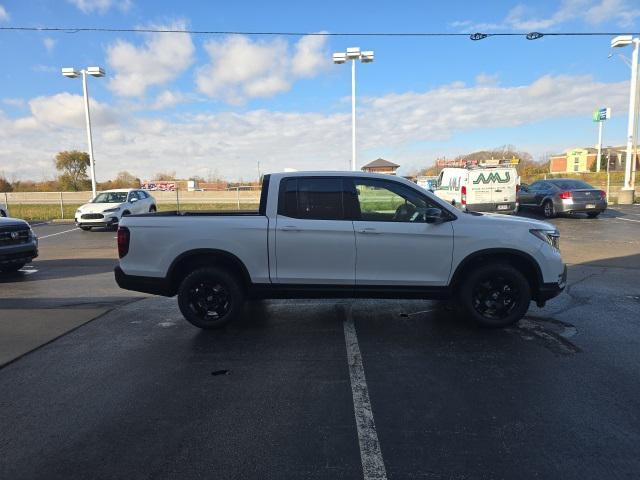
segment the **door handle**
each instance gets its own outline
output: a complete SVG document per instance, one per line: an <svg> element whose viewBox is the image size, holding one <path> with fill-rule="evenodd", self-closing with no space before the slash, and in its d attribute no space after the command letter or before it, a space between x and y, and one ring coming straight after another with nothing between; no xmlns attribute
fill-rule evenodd
<svg viewBox="0 0 640 480"><path fill-rule="evenodd" d="M298 232L302 231L300 229L295 226L290 225L286 225L281 228L282 231Z"/></svg>
<svg viewBox="0 0 640 480"><path fill-rule="evenodd" d="M360 230L359 229L358 233L367 234L378 234L382 233L373 228L365 228Z"/></svg>

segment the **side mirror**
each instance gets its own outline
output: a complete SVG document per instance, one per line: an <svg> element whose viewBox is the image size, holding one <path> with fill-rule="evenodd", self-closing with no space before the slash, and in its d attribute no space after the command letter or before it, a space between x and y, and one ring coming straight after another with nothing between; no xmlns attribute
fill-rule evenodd
<svg viewBox="0 0 640 480"><path fill-rule="evenodd" d="M131 197L130 203L134 203L138 201L138 198L137 197L133 197L132 199Z"/></svg>
<svg viewBox="0 0 640 480"><path fill-rule="evenodd" d="M424 212L424 219L425 223L441 223L443 219L441 210L437 208L427 208Z"/></svg>

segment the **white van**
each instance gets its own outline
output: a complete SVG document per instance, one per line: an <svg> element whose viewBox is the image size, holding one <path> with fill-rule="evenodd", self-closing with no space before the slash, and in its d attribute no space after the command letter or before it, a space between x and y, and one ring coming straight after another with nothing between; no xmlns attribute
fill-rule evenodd
<svg viewBox="0 0 640 480"><path fill-rule="evenodd" d="M445 168L441 171L434 194L455 206L464 210L482 212L514 213L518 210L517 191L520 182L516 167L500 164L488 166L490 165L471 166L460 168Z"/></svg>

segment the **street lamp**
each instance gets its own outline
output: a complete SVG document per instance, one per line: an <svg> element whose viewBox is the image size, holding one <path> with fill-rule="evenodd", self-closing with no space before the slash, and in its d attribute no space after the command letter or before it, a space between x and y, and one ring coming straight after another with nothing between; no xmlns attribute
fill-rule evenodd
<svg viewBox="0 0 640 480"><path fill-rule="evenodd" d="M68 78L75 78L82 74L85 115L90 162L90 168L92 187L92 194L95 199L96 193L96 182L91 129L90 114L87 81L87 75L90 75L94 77L103 77L105 73L104 69L100 67L95 66L77 71L74 67L68 68L62 68L62 75Z"/></svg>
<svg viewBox="0 0 640 480"><path fill-rule="evenodd" d="M352 47L347 49L346 52L338 52L333 54L333 60L334 64L342 64L349 60L351 61L352 65L352 158L351 167L354 172L356 169L356 127L355 104L356 87L355 86L355 64L358 59L363 63L371 63L374 59L374 51L363 51L358 47Z"/></svg>
<svg viewBox="0 0 640 480"><path fill-rule="evenodd" d="M611 39L611 48L619 48L634 44L631 63L631 75L627 140L624 184L618 202L628 204L634 201L634 186L631 180L632 165L635 161L633 147L634 139L636 128L636 102L638 75L638 57L640 42L640 38L633 38L632 35L621 35Z"/></svg>

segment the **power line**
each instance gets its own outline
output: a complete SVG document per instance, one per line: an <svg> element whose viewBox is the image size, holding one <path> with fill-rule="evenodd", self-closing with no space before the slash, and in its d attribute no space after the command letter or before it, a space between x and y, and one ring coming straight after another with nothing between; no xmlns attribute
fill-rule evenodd
<svg viewBox="0 0 640 480"><path fill-rule="evenodd" d="M170 34L183 33L201 35L236 35L259 36L314 36L337 37L467 37L472 40L480 40L490 37L523 37L529 40L535 40L547 36L571 36L575 37L594 36L613 36L634 34L630 32L533 32L523 33L505 32L485 33L481 32L465 33L435 32L290 32L284 31L280 32L272 31L225 31L203 30L171 29L139 28L111 28L89 27L72 28L58 27L22 27L18 26L8 27L0 27L0 31L24 31L47 32L60 32L72 34L84 32L123 33L165 33Z"/></svg>

